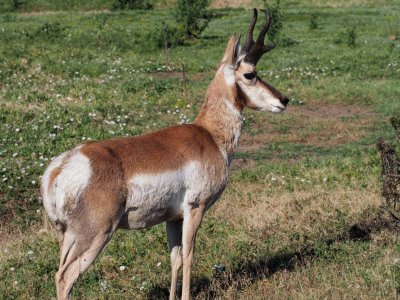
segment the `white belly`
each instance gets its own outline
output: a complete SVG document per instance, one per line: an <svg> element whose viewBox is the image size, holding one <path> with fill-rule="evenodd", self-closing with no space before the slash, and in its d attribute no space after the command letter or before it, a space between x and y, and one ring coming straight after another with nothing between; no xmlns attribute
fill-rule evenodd
<svg viewBox="0 0 400 300"><path fill-rule="evenodd" d="M128 185L128 194L125 214L121 223L122 228L136 229L149 227L165 221L182 218L185 206L195 202L210 198L213 194L216 187L213 183L211 174L196 162L190 162L181 169L154 174L146 174L136 175L129 180Z"/></svg>

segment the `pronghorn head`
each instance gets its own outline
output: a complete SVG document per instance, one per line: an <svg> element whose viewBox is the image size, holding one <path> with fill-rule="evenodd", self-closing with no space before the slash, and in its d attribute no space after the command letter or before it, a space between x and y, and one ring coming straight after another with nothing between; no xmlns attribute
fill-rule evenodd
<svg viewBox="0 0 400 300"><path fill-rule="evenodd" d="M229 40L221 65L227 85L234 87L237 91L236 92L241 107L247 107L258 110L265 111L270 111L276 113L282 112L287 106L289 99L269 84L261 79L256 72L256 67L257 63L263 54L273 49L276 45L272 44L264 45L264 38L271 24L271 18L267 10L263 10L266 16L266 21L256 41L253 40L253 32L257 19L257 9L253 9L253 17L248 28L245 45L241 49L240 40L240 36L238 39L234 34Z"/></svg>

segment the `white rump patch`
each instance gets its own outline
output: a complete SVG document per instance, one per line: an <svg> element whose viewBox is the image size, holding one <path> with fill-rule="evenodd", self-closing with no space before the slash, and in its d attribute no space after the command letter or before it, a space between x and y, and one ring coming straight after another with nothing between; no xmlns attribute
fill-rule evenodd
<svg viewBox="0 0 400 300"><path fill-rule="evenodd" d="M91 171L90 160L78 150L80 148L76 148L70 151L75 151L62 166L64 160L68 152L62 154L53 160L45 172L42 179L42 185L43 201L45 209L49 216L54 221L66 222L65 207L65 202L67 198L72 200L75 205L80 196L89 182L91 175ZM49 188L49 184L51 173L62 164L61 171L55 179L52 186Z"/></svg>

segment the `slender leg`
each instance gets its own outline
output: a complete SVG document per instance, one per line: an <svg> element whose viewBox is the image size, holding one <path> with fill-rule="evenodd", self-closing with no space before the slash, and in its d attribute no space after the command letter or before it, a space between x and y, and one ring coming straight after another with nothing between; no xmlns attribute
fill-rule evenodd
<svg viewBox="0 0 400 300"><path fill-rule="evenodd" d="M171 259L171 273L172 271L171 282L170 293L169 300L176 300L176 293L177 279L180 269L182 265L182 225L183 221L181 220L171 222L167 222L166 225L168 241L170 251Z"/></svg>
<svg viewBox="0 0 400 300"><path fill-rule="evenodd" d="M187 212L185 212L183 225L182 248L183 268L182 300L190 300L190 279L192 264L195 239L198 229L200 226L204 212L204 207L199 207L193 207L189 208Z"/></svg>
<svg viewBox="0 0 400 300"><path fill-rule="evenodd" d="M75 241L75 237L76 238L74 233L70 231L67 231L63 233L60 233L60 238L59 242L60 246L60 258L59 269L61 269L61 268L65 262L70 251Z"/></svg>
<svg viewBox="0 0 400 300"><path fill-rule="evenodd" d="M64 233L61 250L60 267L56 275L57 300L65 300L70 299L72 288L79 275L85 271L91 264L111 238L120 220L116 219L113 224L97 231L97 233L90 232L90 230L82 231L79 235L68 230Z"/></svg>

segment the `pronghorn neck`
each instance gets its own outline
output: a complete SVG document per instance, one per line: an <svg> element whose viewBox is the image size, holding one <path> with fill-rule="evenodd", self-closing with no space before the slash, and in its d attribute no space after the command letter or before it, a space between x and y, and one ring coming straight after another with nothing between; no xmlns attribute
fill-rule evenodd
<svg viewBox="0 0 400 300"><path fill-rule="evenodd" d="M206 99L195 122L197 124L208 130L212 135L219 148L225 157L228 164L229 165L238 146L241 132L243 118L242 113L243 107L238 88L235 82L234 73L230 66L222 63L215 77L208 88L206 95Z"/></svg>

